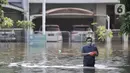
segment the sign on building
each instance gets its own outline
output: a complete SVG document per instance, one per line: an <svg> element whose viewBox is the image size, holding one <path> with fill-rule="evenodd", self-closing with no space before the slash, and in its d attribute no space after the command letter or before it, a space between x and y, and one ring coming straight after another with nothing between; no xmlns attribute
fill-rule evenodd
<svg viewBox="0 0 130 73"><path fill-rule="evenodd" d="M115 7L115 14L117 15L121 15L125 14L125 5L123 4L116 4Z"/></svg>

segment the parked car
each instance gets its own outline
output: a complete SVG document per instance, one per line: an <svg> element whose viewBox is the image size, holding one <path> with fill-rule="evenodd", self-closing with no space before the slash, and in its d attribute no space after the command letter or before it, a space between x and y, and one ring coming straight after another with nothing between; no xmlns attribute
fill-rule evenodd
<svg viewBox="0 0 130 73"><path fill-rule="evenodd" d="M62 32L60 30L59 25L46 25L46 29L47 41L62 41Z"/></svg>
<svg viewBox="0 0 130 73"><path fill-rule="evenodd" d="M73 31L71 33L71 41L75 42L79 42L84 41L89 37L91 37L94 41L95 37L94 39L94 33L90 27L91 26L85 25L73 25Z"/></svg>

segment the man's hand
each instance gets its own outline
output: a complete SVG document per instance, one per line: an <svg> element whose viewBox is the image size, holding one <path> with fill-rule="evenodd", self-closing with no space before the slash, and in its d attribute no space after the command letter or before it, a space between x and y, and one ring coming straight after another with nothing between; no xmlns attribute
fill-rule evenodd
<svg viewBox="0 0 130 73"><path fill-rule="evenodd" d="M97 52L95 51L87 53L91 56L93 56L97 55Z"/></svg>

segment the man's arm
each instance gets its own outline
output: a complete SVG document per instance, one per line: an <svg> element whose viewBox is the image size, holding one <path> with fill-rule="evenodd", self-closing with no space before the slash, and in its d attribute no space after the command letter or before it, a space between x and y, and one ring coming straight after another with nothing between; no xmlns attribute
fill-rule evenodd
<svg viewBox="0 0 130 73"><path fill-rule="evenodd" d="M89 55L89 53L81 53L80 55L82 56Z"/></svg>
<svg viewBox="0 0 130 73"><path fill-rule="evenodd" d="M94 56L98 56L99 54L97 47L95 47L96 55Z"/></svg>
<svg viewBox="0 0 130 73"><path fill-rule="evenodd" d="M59 53L62 55L75 56L86 56L87 55L92 56L91 53L93 52L85 53L67 53L63 52L65 53Z"/></svg>

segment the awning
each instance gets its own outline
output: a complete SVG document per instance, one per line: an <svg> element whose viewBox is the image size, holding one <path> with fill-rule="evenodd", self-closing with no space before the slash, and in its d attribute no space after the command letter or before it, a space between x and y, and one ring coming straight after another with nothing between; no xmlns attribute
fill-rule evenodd
<svg viewBox="0 0 130 73"><path fill-rule="evenodd" d="M51 9L46 11L46 17L49 18L84 18L91 17L95 16L94 12L90 11L90 10L79 8L75 8L70 7L66 8L57 8ZM42 17L42 14L33 14L35 15L31 15L30 18L32 20L38 17ZM41 11L41 13L42 13L42 12Z"/></svg>
<svg viewBox="0 0 130 73"><path fill-rule="evenodd" d="M46 15L47 13L47 16L62 15L65 15L63 16L68 15L74 15L72 16L77 15L82 15L93 16L95 14L91 11L86 9L78 8L57 8L53 9L47 10Z"/></svg>

